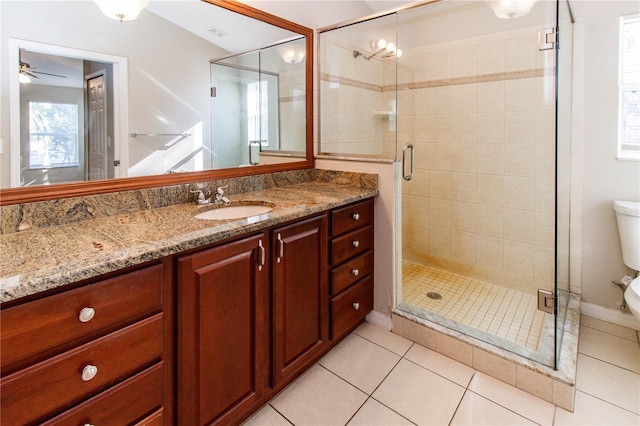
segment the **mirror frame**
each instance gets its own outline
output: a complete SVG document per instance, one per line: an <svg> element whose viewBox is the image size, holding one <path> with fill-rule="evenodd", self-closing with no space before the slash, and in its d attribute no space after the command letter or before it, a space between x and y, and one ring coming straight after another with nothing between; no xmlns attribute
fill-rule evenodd
<svg viewBox="0 0 640 426"><path fill-rule="evenodd" d="M210 180L223 179L284 171L314 168L313 133L313 61L314 31L311 29L233 0L201 0L211 4L305 36L307 53L305 57L306 64L306 157L304 161L299 162L265 165L259 165L252 167L218 169L196 172L189 172L93 181L89 181L0 189L0 206L100 194L205 181Z"/></svg>

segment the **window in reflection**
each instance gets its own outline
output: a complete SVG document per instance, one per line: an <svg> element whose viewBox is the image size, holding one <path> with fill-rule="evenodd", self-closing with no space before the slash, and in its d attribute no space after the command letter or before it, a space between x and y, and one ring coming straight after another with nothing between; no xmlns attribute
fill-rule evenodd
<svg viewBox="0 0 640 426"><path fill-rule="evenodd" d="M268 82L264 80L259 82L251 82L247 84L247 100L248 122L247 121L249 142L260 141L262 147L269 147L269 137L268 92Z"/></svg>
<svg viewBox="0 0 640 426"><path fill-rule="evenodd" d="M29 169L69 167L78 165L78 105L46 102L29 102Z"/></svg>

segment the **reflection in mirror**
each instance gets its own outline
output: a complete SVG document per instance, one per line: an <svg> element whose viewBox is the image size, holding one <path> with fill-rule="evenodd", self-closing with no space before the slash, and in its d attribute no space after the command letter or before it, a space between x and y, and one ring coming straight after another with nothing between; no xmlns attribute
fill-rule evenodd
<svg viewBox="0 0 640 426"><path fill-rule="evenodd" d="M254 164L267 164L306 161L305 62L278 56L280 65L263 69L285 40L301 39L299 34L199 0L151 1L135 20L122 22L105 17L93 1L3 1L0 14L3 49L1 61L10 65L2 79L2 102L8 107L9 125L3 122L5 146L0 171L1 188L129 177L135 177L229 168ZM248 116L246 100L237 99L235 105L213 105L210 84L214 79L210 59L252 50L265 45L277 46L256 51L257 59L248 67L258 71L254 108L270 111L265 119L254 111L251 119L266 121L264 130L269 136L249 134L248 121L245 130L233 129L242 139L232 139L230 132L216 140L215 110L225 113L228 131L240 115ZM264 83L272 91L265 109L258 100ZM257 158L249 161L249 140L260 140ZM297 102L302 105L301 114L291 106ZM269 152L275 152L269 162L263 158ZM306 38L296 41L304 47ZM295 75L295 83L288 80Z"/></svg>
<svg viewBox="0 0 640 426"><path fill-rule="evenodd" d="M213 161L214 167L246 166L279 162L298 161L305 156L305 128L306 115L305 66L303 62L306 52L304 41L298 38L270 47L234 56L213 60L211 66L212 87L214 95L212 99L212 143L214 155Z"/></svg>

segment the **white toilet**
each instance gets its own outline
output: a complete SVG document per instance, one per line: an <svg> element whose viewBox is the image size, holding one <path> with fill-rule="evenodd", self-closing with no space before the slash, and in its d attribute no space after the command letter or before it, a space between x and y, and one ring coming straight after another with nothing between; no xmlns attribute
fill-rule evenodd
<svg viewBox="0 0 640 426"><path fill-rule="evenodd" d="M623 257L623 263L635 271L640 271L640 202L630 201L614 201L613 206L616 215ZM640 275L629 284L624 292L624 299L627 307L636 318L640 321Z"/></svg>

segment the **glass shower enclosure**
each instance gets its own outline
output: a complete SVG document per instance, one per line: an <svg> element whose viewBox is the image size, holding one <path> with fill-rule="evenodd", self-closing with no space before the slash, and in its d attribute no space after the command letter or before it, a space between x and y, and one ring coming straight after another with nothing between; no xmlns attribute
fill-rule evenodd
<svg viewBox="0 0 640 426"><path fill-rule="evenodd" d="M572 40L568 3L538 0L527 14L510 19L499 18L487 1L434 1L319 32L320 92L320 152L361 157L392 158L400 163L396 197L402 209L398 227L394 312L427 320L551 367L556 365L569 284L571 77Z"/></svg>

